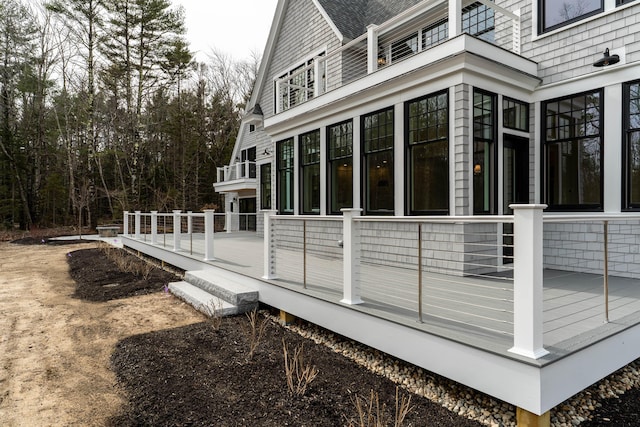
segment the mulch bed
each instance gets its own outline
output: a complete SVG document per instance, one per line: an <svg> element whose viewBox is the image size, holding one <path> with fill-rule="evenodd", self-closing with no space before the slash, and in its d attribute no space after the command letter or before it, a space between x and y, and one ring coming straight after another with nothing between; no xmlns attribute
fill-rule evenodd
<svg viewBox="0 0 640 427"><path fill-rule="evenodd" d="M181 280L177 275L158 268L153 268L147 278L128 272L120 271L114 262L108 260L101 249L84 249L67 253L67 260L70 267L70 274L76 283L75 297L90 301L106 301L157 292L166 292L166 287L169 283ZM138 262L142 262L132 255L122 251L121 256L131 258ZM113 251L118 249L109 249Z"/></svg>

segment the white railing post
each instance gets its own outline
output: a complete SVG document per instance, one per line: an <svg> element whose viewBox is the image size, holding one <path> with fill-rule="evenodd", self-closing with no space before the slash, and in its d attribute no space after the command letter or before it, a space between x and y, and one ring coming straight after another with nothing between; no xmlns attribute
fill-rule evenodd
<svg viewBox="0 0 640 427"><path fill-rule="evenodd" d="M219 183L223 181L223 169L219 167L217 169L217 182Z"/></svg>
<svg viewBox="0 0 640 427"><path fill-rule="evenodd" d="M514 210L514 309L514 346L508 351L534 359L540 358L549 353L543 348L543 211L548 205L532 204L519 205L515 204L508 206Z"/></svg>
<svg viewBox="0 0 640 427"><path fill-rule="evenodd" d="M214 218L215 210L211 209L205 209L204 212L205 241L205 248L204 261L211 261L215 260L214 255Z"/></svg>
<svg viewBox="0 0 640 427"><path fill-rule="evenodd" d="M192 230L193 227L192 226L193 221L192 214L194 212L190 211L187 211L187 231L189 235L191 235L193 231Z"/></svg>
<svg viewBox="0 0 640 427"><path fill-rule="evenodd" d="M368 75L376 71L378 67L378 26L373 24L367 26L367 53Z"/></svg>
<svg viewBox="0 0 640 427"><path fill-rule="evenodd" d="M512 48L513 52L519 55L521 54L521 13L520 8L513 13L517 16L512 19Z"/></svg>
<svg viewBox="0 0 640 427"><path fill-rule="evenodd" d="M462 33L462 22L461 24L462 16L462 0L448 0L448 29L449 33L448 38L451 39L458 36Z"/></svg>
<svg viewBox="0 0 640 427"><path fill-rule="evenodd" d="M342 303L353 305L363 303L361 298L360 279L360 255L361 251L360 236L360 229L359 224L354 221L354 218L360 216L362 209L352 209L341 209L343 216L343 296Z"/></svg>
<svg viewBox="0 0 640 427"><path fill-rule="evenodd" d="M232 231L232 212L228 211L226 212L225 213L226 218L225 216L226 231L227 233L231 233Z"/></svg>
<svg viewBox="0 0 640 427"><path fill-rule="evenodd" d="M173 210L173 232L174 242L173 240L174 246L173 251L176 252L180 250L181 238L181 210Z"/></svg>
<svg viewBox="0 0 640 427"><path fill-rule="evenodd" d="M276 255L275 246L276 242L275 239L274 226L272 217L276 215L277 211L275 210L263 210L264 218L264 236L263 240L264 246L264 272L263 279L271 280L277 278L276 269Z"/></svg>
<svg viewBox="0 0 640 427"><path fill-rule="evenodd" d="M141 211L135 211L135 239L140 239L141 237Z"/></svg>
<svg viewBox="0 0 640 427"><path fill-rule="evenodd" d="M158 226L157 227L158 211L151 211L151 244L156 246L157 242Z"/></svg>
<svg viewBox="0 0 640 427"><path fill-rule="evenodd" d="M235 179L239 179L244 176L242 175L243 169L243 163L237 162L235 165Z"/></svg>
<svg viewBox="0 0 640 427"><path fill-rule="evenodd" d="M129 236L129 211L124 211L123 216L123 235L125 236Z"/></svg>
<svg viewBox="0 0 640 427"><path fill-rule="evenodd" d="M244 164L244 177L246 178L250 178L250 164L251 162L247 160Z"/></svg>

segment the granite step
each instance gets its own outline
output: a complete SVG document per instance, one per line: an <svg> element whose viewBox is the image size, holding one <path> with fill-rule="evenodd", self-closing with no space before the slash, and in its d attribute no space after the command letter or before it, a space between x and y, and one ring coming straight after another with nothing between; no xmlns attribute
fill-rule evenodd
<svg viewBox="0 0 640 427"><path fill-rule="evenodd" d="M216 296L211 294L204 290L185 281L169 283L169 291L177 297L191 305L197 310L210 317L217 316L223 317L241 313L238 306L232 304Z"/></svg>

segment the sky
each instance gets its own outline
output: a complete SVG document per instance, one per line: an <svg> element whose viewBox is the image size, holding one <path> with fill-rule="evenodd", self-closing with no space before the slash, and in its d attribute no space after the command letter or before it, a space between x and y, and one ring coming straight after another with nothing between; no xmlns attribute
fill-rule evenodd
<svg viewBox="0 0 640 427"><path fill-rule="evenodd" d="M263 53L278 0L172 0L173 5L181 5L185 8L186 16L187 37L192 51L196 53L197 60L205 61L209 52L214 48L239 60L247 59L251 56L251 52L256 51L261 57Z"/></svg>

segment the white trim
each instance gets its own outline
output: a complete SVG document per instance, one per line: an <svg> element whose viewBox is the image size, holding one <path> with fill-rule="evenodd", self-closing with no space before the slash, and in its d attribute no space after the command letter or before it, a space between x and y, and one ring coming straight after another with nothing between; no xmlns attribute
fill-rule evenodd
<svg viewBox="0 0 640 427"><path fill-rule="evenodd" d="M327 126L320 126L319 130L320 148L320 210L319 214L322 216L327 214L327 199L328 195L327 193L328 187L327 183L328 179L327 173L328 169L328 163L327 165L328 157L327 130Z"/></svg>
<svg viewBox="0 0 640 427"><path fill-rule="evenodd" d="M313 3L338 38L340 42L340 43L344 43L344 37L343 35L332 20L330 18L326 11L318 1L319 0L312 0Z"/></svg>
<svg viewBox="0 0 640 427"><path fill-rule="evenodd" d="M293 138L294 149L293 170L293 193L293 215L300 215L300 204L301 200L300 195L300 155L299 142L300 140L299 135L294 135Z"/></svg>
<svg viewBox="0 0 640 427"><path fill-rule="evenodd" d="M603 151L601 154L601 160L603 164L603 207L605 213L620 213L622 206L622 182L623 176L621 172L625 169L622 164L623 152L623 133L621 119L623 116L623 90L621 84L604 87L604 113L602 120L604 125L603 146Z"/></svg>
<svg viewBox="0 0 640 427"><path fill-rule="evenodd" d="M405 123L404 119L405 115L405 106L404 102L394 104L394 146L393 150L394 180L394 216L405 216L405 161Z"/></svg>
<svg viewBox="0 0 640 427"><path fill-rule="evenodd" d="M457 216L456 207L456 153L455 149L456 109L455 107L456 103L456 86L448 86L448 102L449 124L448 144L449 148L449 216Z"/></svg>

